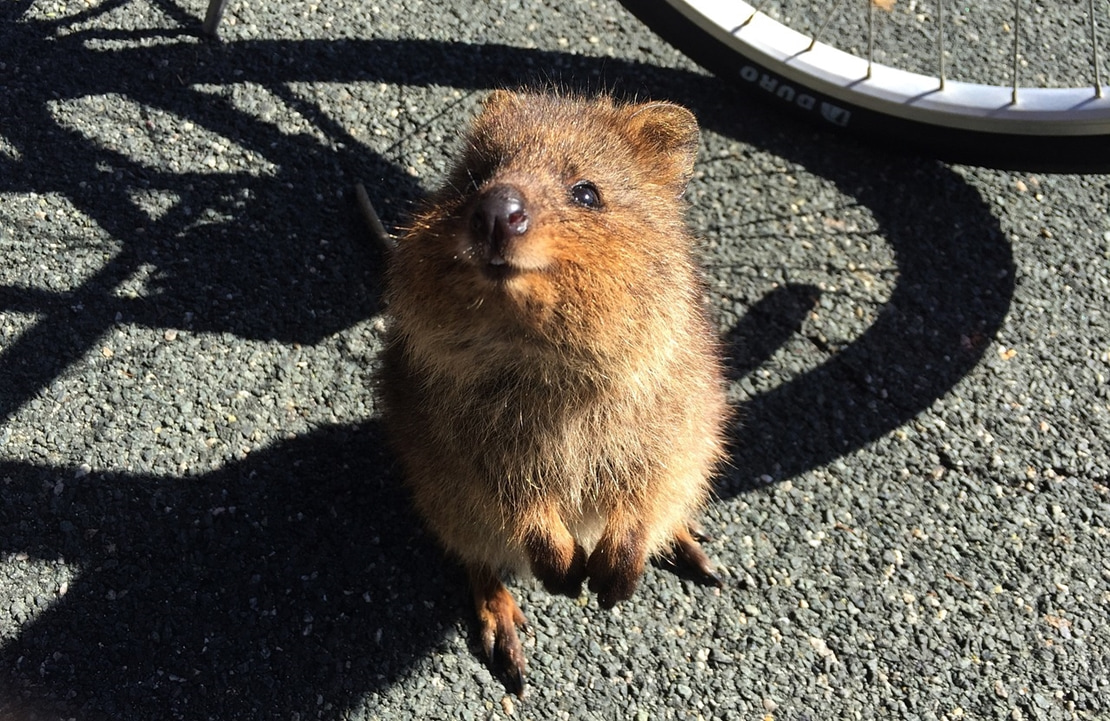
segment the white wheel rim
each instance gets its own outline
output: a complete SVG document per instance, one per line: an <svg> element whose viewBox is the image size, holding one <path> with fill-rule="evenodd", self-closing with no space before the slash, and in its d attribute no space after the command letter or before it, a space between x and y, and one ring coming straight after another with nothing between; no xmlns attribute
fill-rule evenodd
<svg viewBox="0 0 1110 721"><path fill-rule="evenodd" d="M965 130L1026 135L1097 135L1110 133L1110 96L1098 97L1094 86L1070 88L1020 87L1014 103L1012 87L946 80L942 87L938 78L873 63L866 60L817 41L810 49L811 38L780 23L746 3L735 0L667 0L675 9L718 39L752 60L782 76L788 82L781 82L739 58L736 70L742 80L837 125L852 125L852 109L814 99L807 88L847 104L912 121Z"/></svg>

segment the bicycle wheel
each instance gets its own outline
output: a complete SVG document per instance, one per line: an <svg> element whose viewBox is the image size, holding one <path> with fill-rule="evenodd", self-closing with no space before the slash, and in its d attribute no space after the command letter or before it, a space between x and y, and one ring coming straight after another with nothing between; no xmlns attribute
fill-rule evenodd
<svg viewBox="0 0 1110 721"><path fill-rule="evenodd" d="M625 7L672 45L713 73L834 128L850 131L869 139L879 139L895 147L923 151L945 160L1001 168L1072 172L1110 172L1110 98L1102 90L1097 49L1098 27L1090 15L1084 32L1093 47L1079 65L1089 65L1089 80L1067 87L1023 87L1014 81L1020 69L1019 18L1001 25L1012 35L1012 76L1002 81L969 82L946 77L943 6L936 5L937 68L918 73L874 61L871 50L847 52L824 42L827 19L818 18L810 35L795 29L744 2L725 0L624 0ZM872 48L875 38L872 22L876 4L889 6L890 0L855 0L866 4L865 39L855 44ZM834 13L842 2L825 2L826 13ZM1019 0L1008 11L1021 13Z"/></svg>

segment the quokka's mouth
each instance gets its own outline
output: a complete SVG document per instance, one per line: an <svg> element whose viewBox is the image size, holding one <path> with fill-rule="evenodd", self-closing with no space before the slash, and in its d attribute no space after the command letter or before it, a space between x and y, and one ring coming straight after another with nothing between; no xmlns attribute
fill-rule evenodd
<svg viewBox="0 0 1110 721"><path fill-rule="evenodd" d="M481 269L484 276L491 280L498 282L505 282L521 274L522 270L499 255L494 254L490 257L482 264Z"/></svg>

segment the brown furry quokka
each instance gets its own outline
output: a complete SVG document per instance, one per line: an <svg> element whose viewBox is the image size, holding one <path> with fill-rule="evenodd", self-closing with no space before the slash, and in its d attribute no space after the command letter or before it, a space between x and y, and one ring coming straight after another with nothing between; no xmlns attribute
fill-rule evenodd
<svg viewBox="0 0 1110 721"><path fill-rule="evenodd" d="M622 104L611 100L495 91L471 127L463 153L444 188L430 198L390 257L387 295L391 322L380 380L385 421L419 513L443 546L466 566L477 609L482 643L492 662L503 666L519 693L526 663L516 630L526 619L501 580L501 573L531 571L551 591L577 597L585 580L604 608L631 597L649 556L671 555L716 582L710 562L692 535L694 518L706 502L712 473L723 455L723 429L728 415L717 340L708 322L681 199L693 171L699 130L691 112L665 102Z"/></svg>

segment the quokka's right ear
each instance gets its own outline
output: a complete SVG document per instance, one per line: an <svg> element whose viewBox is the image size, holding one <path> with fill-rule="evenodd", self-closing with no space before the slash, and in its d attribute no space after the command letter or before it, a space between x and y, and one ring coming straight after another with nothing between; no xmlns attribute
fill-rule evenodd
<svg viewBox="0 0 1110 721"><path fill-rule="evenodd" d="M521 100L521 96L514 92L503 89L498 89L491 92L482 102L482 114L496 114L517 106Z"/></svg>

